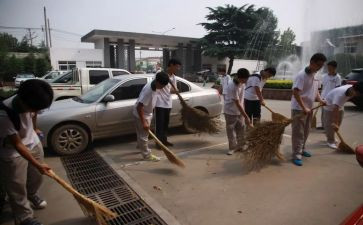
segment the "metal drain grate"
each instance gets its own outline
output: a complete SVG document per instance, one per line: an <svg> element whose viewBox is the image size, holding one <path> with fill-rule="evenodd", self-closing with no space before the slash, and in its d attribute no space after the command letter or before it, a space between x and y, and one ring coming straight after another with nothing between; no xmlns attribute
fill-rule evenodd
<svg viewBox="0 0 363 225"><path fill-rule="evenodd" d="M102 204L118 214L118 217L107 222L111 225L167 225L124 181L95 151L90 151L81 154L63 157L61 159L67 173L67 175L73 187L83 194L97 202Z"/></svg>

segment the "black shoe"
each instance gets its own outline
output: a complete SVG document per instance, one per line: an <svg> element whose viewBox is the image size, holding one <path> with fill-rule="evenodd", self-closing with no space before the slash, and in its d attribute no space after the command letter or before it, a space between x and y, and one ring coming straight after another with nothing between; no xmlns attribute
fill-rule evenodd
<svg viewBox="0 0 363 225"><path fill-rule="evenodd" d="M169 147L173 147L175 145L167 141L163 144Z"/></svg>
<svg viewBox="0 0 363 225"><path fill-rule="evenodd" d="M43 224L36 220L32 218L29 218L25 220L20 223L19 225L43 225Z"/></svg>
<svg viewBox="0 0 363 225"><path fill-rule="evenodd" d="M43 209L47 206L47 202L39 197L38 195L33 195L35 196L29 196L28 199L31 203L31 206L35 209Z"/></svg>
<svg viewBox="0 0 363 225"><path fill-rule="evenodd" d="M315 129L320 130L324 130L324 127L318 127Z"/></svg>

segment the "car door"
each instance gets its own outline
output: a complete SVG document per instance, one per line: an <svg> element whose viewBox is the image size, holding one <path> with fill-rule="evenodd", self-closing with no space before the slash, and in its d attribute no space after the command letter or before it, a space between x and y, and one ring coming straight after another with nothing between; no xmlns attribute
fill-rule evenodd
<svg viewBox="0 0 363 225"><path fill-rule="evenodd" d="M170 126L176 126L181 125L181 115L180 111L181 109L181 105L179 99L176 94L173 94L172 96L173 102L172 111L171 109L170 118ZM179 92L183 98L187 103L188 104L190 104L192 99L191 98L191 89L190 85L182 80L177 78L177 87L179 91Z"/></svg>
<svg viewBox="0 0 363 225"><path fill-rule="evenodd" d="M105 103L103 102L98 103L96 110L96 130L100 136L112 136L121 134L132 133L134 132L134 120L132 115L132 111L138 97L142 89L147 82L147 78L138 77L130 79L124 82L111 92L110 94L114 96L115 100L112 102Z"/></svg>

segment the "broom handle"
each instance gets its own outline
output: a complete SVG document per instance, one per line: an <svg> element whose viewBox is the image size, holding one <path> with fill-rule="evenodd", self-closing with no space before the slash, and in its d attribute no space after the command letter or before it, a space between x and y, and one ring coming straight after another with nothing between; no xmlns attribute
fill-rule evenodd
<svg viewBox="0 0 363 225"><path fill-rule="evenodd" d="M266 105L262 105L267 109L272 113L275 113L273 110Z"/></svg>
<svg viewBox="0 0 363 225"><path fill-rule="evenodd" d="M49 171L50 175L47 175L52 178L61 185L67 190L73 194L79 196L81 196L81 194L77 191L70 185L65 181L57 175L55 173L53 170L51 170Z"/></svg>
<svg viewBox="0 0 363 225"><path fill-rule="evenodd" d="M319 108L316 108L318 109L314 112L313 117L316 117L317 113Z"/></svg>
<svg viewBox="0 0 363 225"><path fill-rule="evenodd" d="M149 130L149 133L152 137L157 143L157 144L161 146L164 152L166 151L168 152L172 152L161 142L151 130Z"/></svg>
<svg viewBox="0 0 363 225"><path fill-rule="evenodd" d="M178 91L173 83L169 81L169 82L174 90L176 95L177 95L180 101L184 104L186 104L185 100L184 100Z"/></svg>
<svg viewBox="0 0 363 225"><path fill-rule="evenodd" d="M335 125L332 125L338 130L335 131L341 142L344 142L344 140L342 136L339 131L339 127Z"/></svg>
<svg viewBox="0 0 363 225"><path fill-rule="evenodd" d="M305 114L303 113L299 113L301 114L296 115L292 118L290 119L293 120L295 118L301 117ZM323 105L319 105L317 106L312 108L310 111L312 111L321 107Z"/></svg>

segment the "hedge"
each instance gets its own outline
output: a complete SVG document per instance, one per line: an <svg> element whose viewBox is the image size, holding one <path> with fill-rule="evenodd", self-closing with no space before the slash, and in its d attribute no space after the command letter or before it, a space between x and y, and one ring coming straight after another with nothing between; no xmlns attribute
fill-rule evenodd
<svg viewBox="0 0 363 225"><path fill-rule="evenodd" d="M265 84L264 88L279 89L291 89L292 87L293 82L290 80L267 80L266 84Z"/></svg>

